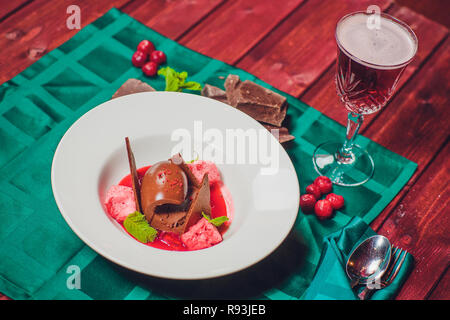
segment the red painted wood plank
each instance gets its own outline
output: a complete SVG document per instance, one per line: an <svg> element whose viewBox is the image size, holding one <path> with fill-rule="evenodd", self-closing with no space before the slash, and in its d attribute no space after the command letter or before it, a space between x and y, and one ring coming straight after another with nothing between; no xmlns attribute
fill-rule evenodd
<svg viewBox="0 0 450 320"><path fill-rule="evenodd" d="M14 41L0 38L0 46L7 48L0 53L0 66L2 70L0 77L0 83L4 82L27 67L36 60L27 57L27 50L32 46L45 47L48 52L63 43L75 34L76 30L70 31L65 28L65 20L68 16L60 13L65 11L67 4L58 3L53 7L48 1L38 0L13 15L0 24L0 33L13 31L17 30L23 34L21 38ZM82 27L96 19L112 7L123 7L123 11L165 35L174 38L178 38L224 0L170 1L157 0L153 1L143 1L139 0L130 2L130 0L100 1L91 2L84 0L77 3L81 9ZM31 14L38 11L40 14Z"/></svg>
<svg viewBox="0 0 450 320"><path fill-rule="evenodd" d="M2 71L0 75L0 84L9 79L36 61L35 58L30 58L28 53L31 48L44 48L46 52L50 51L69 39L79 30L69 30L66 26L66 20L69 15L65 13L67 8L71 2L37 0L31 3L9 17L0 24L0 34L17 31L23 35L14 40L10 40L6 37L0 37L0 68ZM77 3L81 10L81 25L83 27L99 17L112 7L119 7L131 0L100 0L96 1L80 0Z"/></svg>
<svg viewBox="0 0 450 320"><path fill-rule="evenodd" d="M430 60L426 62L419 73L399 93L392 102L391 112L384 112L367 128L365 135L386 147L418 163L419 170L423 170L425 166L448 138L448 124L450 120L450 114L448 110L448 103L450 88L450 38L447 39Z"/></svg>
<svg viewBox="0 0 450 320"><path fill-rule="evenodd" d="M450 235L448 231L450 226L450 217L448 209L450 205L449 186L448 158L450 154L450 144L448 144L437 156L430 166L424 173L410 191L380 228L379 233L388 237L393 244L407 250L413 255L415 262L413 271L401 289L397 299L425 299L430 291L448 266L450 254Z"/></svg>
<svg viewBox="0 0 450 320"><path fill-rule="evenodd" d="M416 13L405 7L393 6L388 12L409 24L416 34L419 40L419 46L417 54L414 60L406 69L397 87L397 93L401 88L420 67L420 66L430 55L436 47L448 34L448 30L444 27ZM335 72L334 63L332 65L316 84L309 88L307 92L300 97L302 100L345 126L347 117L345 109L337 96L334 81ZM394 113L396 109L395 103L389 103L383 110L374 115L366 116L364 128L368 126L371 121L382 112Z"/></svg>
<svg viewBox="0 0 450 320"><path fill-rule="evenodd" d="M0 300L12 300L10 298L0 293Z"/></svg>
<svg viewBox="0 0 450 320"><path fill-rule="evenodd" d="M187 35L182 38L180 42L188 47L207 55L231 64L233 64L261 40L291 12L303 2L303 0L284 0L281 6L279 1L265 0L238 0L227 2L202 21L199 25L189 31Z"/></svg>
<svg viewBox="0 0 450 320"><path fill-rule="evenodd" d="M300 95L308 87L333 63L336 57L336 47L334 34L337 21L344 15L353 11L366 10L369 5L379 5L383 10L388 7L391 1L385 0L375 0L329 1L312 0L307 2L295 12L278 28L246 55L237 65L261 78L279 89L296 96Z"/></svg>
<svg viewBox="0 0 450 320"><path fill-rule="evenodd" d="M3 19L14 11L25 5L31 1L29 0L16 0L14 1L3 1L1 6L0 7L0 21L3 20Z"/></svg>
<svg viewBox="0 0 450 320"><path fill-rule="evenodd" d="M123 11L139 21L166 36L173 39L177 39L189 29L208 14L212 10L225 1L223 0L195 0L197 1L187 0L170 1L158 0L150 1L142 0L136 0L123 8Z"/></svg>
<svg viewBox="0 0 450 320"><path fill-rule="evenodd" d="M450 300L450 269L447 269L446 273L445 274L440 280L438 284L433 290L431 294L427 297L427 299L432 300Z"/></svg>
<svg viewBox="0 0 450 320"><path fill-rule="evenodd" d="M371 125L364 134L393 151L398 153L418 163L418 168L408 184L371 224L372 228L378 229L386 218L397 204L408 192L444 143L448 137L448 123L450 119L450 115L447 111L450 74L449 61L450 37L444 42L410 82L405 85L391 103L395 108L389 113L383 112Z"/></svg>
<svg viewBox="0 0 450 320"><path fill-rule="evenodd" d="M449 28L450 28L450 22L448 13L450 12L450 2L447 0L434 0L430 1L412 0L396 0L396 3L402 6L407 6L415 12L419 12L430 19L435 21Z"/></svg>
<svg viewBox="0 0 450 320"><path fill-rule="evenodd" d="M424 65L416 76L404 86L403 90L394 98L393 103L396 107L393 113L382 113L367 130L366 135L390 149L418 163L418 169L409 185L374 221L371 225L375 230L382 232L390 232L389 237L407 242L410 238L405 235L411 236L411 242L408 246L418 262L423 264L425 259L430 263L426 267L435 277L439 277L446 265L447 261L440 261L442 254L442 241L449 243L448 238L435 236L440 228L449 229L448 214L444 214L445 204L448 200L448 196L430 204L426 201L434 201L447 186L441 185L443 181L448 184L450 175L444 162L424 171L448 138L447 126L450 119L450 115L447 111L450 74L449 60L450 39L448 38ZM412 278L402 290L398 298L403 299L417 298L422 300L431 288L435 279L418 267ZM440 158L448 159L448 146L440 154ZM402 207L407 208L404 218L398 221L399 216ZM425 220L417 220L421 213L429 215ZM435 220L430 228L424 226L430 220ZM394 226L400 231L394 232L388 231ZM443 173L438 170L439 166L445 169ZM411 235L405 232L411 230ZM431 194L427 197L422 195Z"/></svg>

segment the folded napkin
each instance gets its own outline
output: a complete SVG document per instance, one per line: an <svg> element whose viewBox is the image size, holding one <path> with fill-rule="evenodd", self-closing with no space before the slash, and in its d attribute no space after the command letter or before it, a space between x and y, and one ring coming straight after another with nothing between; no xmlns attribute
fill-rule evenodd
<svg viewBox="0 0 450 320"><path fill-rule="evenodd" d="M356 216L342 229L324 238L322 254L314 277L309 287L306 291L303 298L310 300L347 300L358 299L358 293L363 290L363 286L360 286L355 289L351 289L350 282L345 270L346 261L353 249L364 240L376 234L366 223ZM413 258L411 254L407 253L405 260L398 274L392 283L384 289L376 290L368 299L377 300L393 299L407 278L413 267Z"/></svg>

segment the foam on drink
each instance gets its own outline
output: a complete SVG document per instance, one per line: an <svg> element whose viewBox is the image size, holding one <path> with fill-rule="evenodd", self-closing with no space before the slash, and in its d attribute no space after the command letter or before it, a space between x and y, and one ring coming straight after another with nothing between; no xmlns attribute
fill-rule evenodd
<svg viewBox="0 0 450 320"><path fill-rule="evenodd" d="M374 28L370 29L367 25L368 15L364 13L358 13L349 16L339 23L336 31L336 35L339 45L349 53L363 62L380 66L386 68L400 65L407 62L414 56L417 49L417 43L409 31L400 24L380 15L380 28Z"/></svg>

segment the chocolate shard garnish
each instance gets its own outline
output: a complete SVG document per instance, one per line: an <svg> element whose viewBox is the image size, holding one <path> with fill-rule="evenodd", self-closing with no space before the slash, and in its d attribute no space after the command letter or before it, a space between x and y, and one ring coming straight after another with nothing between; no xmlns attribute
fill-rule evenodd
<svg viewBox="0 0 450 320"><path fill-rule="evenodd" d="M155 89L146 83L141 81L137 79L129 79L116 91L112 97L112 99L122 96L135 93L144 92L150 92L155 91Z"/></svg>
<svg viewBox="0 0 450 320"><path fill-rule="evenodd" d="M170 161L173 163L179 166L184 171L188 178L190 185L191 183L194 187L198 188L201 186L201 182L199 182L183 159L180 153L173 155Z"/></svg>
<svg viewBox="0 0 450 320"><path fill-rule="evenodd" d="M146 218L150 225L159 230L181 234L185 232L202 217L202 212L209 215L211 212L209 183L208 176L204 175L203 180L199 183L184 161L180 154L177 154L167 161L162 161L155 164L147 171L142 181L141 196L141 200Z"/></svg>
<svg viewBox="0 0 450 320"><path fill-rule="evenodd" d="M226 103L227 103L227 99L226 92L223 90L217 87L207 84L205 84L201 92L201 95L207 97Z"/></svg>
<svg viewBox="0 0 450 320"><path fill-rule="evenodd" d="M255 119L259 121L277 126L280 126L286 116L287 106L287 99L283 96L275 92L261 86L249 80L241 81L237 75L229 75L225 81L225 85L228 103L234 107L246 113Z"/></svg>
<svg viewBox="0 0 450 320"><path fill-rule="evenodd" d="M226 93L228 104L229 104L234 107L236 107L238 101L237 100L238 95L237 91L239 86L241 82L239 76L235 75L229 74L226 79L224 84L225 90L226 88Z"/></svg>
<svg viewBox="0 0 450 320"><path fill-rule="evenodd" d="M141 212L142 214L142 208L140 199L140 186L139 177L137 172L135 160L128 137L125 138L125 139L128 158L132 183L132 187L134 195L136 206L137 211Z"/></svg>
<svg viewBox="0 0 450 320"><path fill-rule="evenodd" d="M279 127L268 124L262 123L261 124L268 130L277 138L280 143L284 143L295 139L295 137L290 134L287 128L283 127ZM273 130L278 130L278 134L275 133L277 132Z"/></svg>
<svg viewBox="0 0 450 320"><path fill-rule="evenodd" d="M211 217L210 192L209 181L208 174L205 174L199 188L198 189L193 196L193 199L186 218L186 223L181 233L183 233L188 230L191 226L197 223L202 217L202 212Z"/></svg>

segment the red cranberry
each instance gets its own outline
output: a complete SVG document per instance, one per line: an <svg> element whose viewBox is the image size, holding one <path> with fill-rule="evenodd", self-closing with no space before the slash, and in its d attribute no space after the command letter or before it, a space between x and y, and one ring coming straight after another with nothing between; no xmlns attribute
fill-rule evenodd
<svg viewBox="0 0 450 320"><path fill-rule="evenodd" d="M142 68L143 73L147 76L151 77L156 75L158 70L158 66L156 63L152 62L147 62Z"/></svg>
<svg viewBox="0 0 450 320"><path fill-rule="evenodd" d="M148 40L143 40L138 44L137 49L139 51L141 51L147 54L149 54L155 50L155 45L154 47L153 43Z"/></svg>
<svg viewBox="0 0 450 320"><path fill-rule="evenodd" d="M146 63L147 59L147 54L141 51L137 51L133 54L132 59L132 64L137 67L141 67Z"/></svg>
<svg viewBox="0 0 450 320"><path fill-rule="evenodd" d="M325 200L320 200L316 202L315 207L315 213L318 218L322 220L325 219L329 218L332 216L333 212L333 208L330 202L330 201L323 199Z"/></svg>
<svg viewBox="0 0 450 320"><path fill-rule="evenodd" d="M158 65L162 64L166 62L166 56L163 51L155 50L150 55L150 61L157 63Z"/></svg>
<svg viewBox="0 0 450 320"><path fill-rule="evenodd" d="M316 198L311 194L305 194L300 197L300 205L302 212L306 214L313 213L314 211L314 207L316 203Z"/></svg>
<svg viewBox="0 0 450 320"><path fill-rule="evenodd" d="M314 183L320 190L322 194L327 194L331 192L332 190L332 183L330 179L328 177L324 176L320 176L315 179Z"/></svg>
<svg viewBox="0 0 450 320"><path fill-rule="evenodd" d="M306 187L306 193L310 194L314 196L316 200L320 199L321 195L322 195L321 192L320 188L316 185L314 184L312 184Z"/></svg>
<svg viewBox="0 0 450 320"><path fill-rule="evenodd" d="M326 200L330 201L331 205L332 205L333 209L337 210L342 208L344 205L344 200L343 196L332 193L331 193L326 196Z"/></svg>

